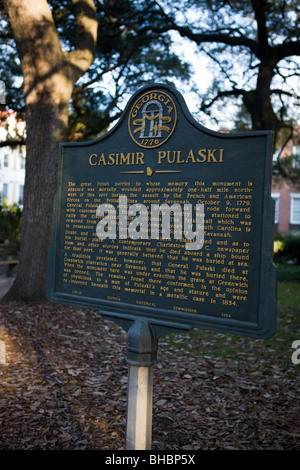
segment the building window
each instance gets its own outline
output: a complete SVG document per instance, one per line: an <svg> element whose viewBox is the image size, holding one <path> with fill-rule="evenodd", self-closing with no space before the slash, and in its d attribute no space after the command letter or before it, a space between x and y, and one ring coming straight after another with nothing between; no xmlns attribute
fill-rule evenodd
<svg viewBox="0 0 300 470"><path fill-rule="evenodd" d="M294 169L300 169L300 147L298 144L297 146L293 146L293 150L292 167Z"/></svg>
<svg viewBox="0 0 300 470"><path fill-rule="evenodd" d="M5 154L4 157L4 167L7 168L8 168L9 164L9 158L8 154Z"/></svg>
<svg viewBox="0 0 300 470"><path fill-rule="evenodd" d="M23 154L21 153L19 154L20 162L20 169L25 169L25 158Z"/></svg>
<svg viewBox="0 0 300 470"><path fill-rule="evenodd" d="M23 204L24 192L24 185L20 185L19 188L19 205L22 205Z"/></svg>
<svg viewBox="0 0 300 470"><path fill-rule="evenodd" d="M291 224L300 224L300 193L298 194L291 194L291 213L290 220Z"/></svg>
<svg viewBox="0 0 300 470"><path fill-rule="evenodd" d="M3 183L2 196L2 200L6 198L8 198L8 185L7 183Z"/></svg>
<svg viewBox="0 0 300 470"><path fill-rule="evenodd" d="M275 224L278 224L279 220L279 202L280 194L276 193L272 193L272 198L274 199L275 203L274 221Z"/></svg>

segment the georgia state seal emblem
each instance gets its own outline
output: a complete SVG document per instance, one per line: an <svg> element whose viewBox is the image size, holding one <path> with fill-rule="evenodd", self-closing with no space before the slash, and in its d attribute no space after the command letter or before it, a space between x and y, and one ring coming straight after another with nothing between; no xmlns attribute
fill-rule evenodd
<svg viewBox="0 0 300 470"><path fill-rule="evenodd" d="M176 106L172 98L165 92L158 90L151 90L144 94L135 101L130 111L128 121L129 134L136 144L144 148L154 148L160 146L168 140L174 131L177 121L177 111Z"/></svg>

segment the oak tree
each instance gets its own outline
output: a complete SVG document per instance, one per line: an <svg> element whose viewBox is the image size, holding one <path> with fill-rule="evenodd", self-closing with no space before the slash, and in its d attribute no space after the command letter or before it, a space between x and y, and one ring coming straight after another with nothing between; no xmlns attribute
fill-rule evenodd
<svg viewBox="0 0 300 470"><path fill-rule="evenodd" d="M213 79L211 88L205 92L200 109L207 113L213 105L222 100L223 112L225 99L234 103L240 97L249 114L252 130L273 130L276 138L280 130L294 124L292 107L289 110L289 101L293 100L299 106L299 91L296 86L287 85L292 76L299 81L300 31L300 11L299 2L295 0L221 0L166 1L169 9L161 8L162 21L160 31L173 30L198 45L200 51L208 56L212 64L211 70Z"/></svg>
<svg viewBox="0 0 300 470"><path fill-rule="evenodd" d="M67 139L68 125L68 108L74 84L87 71L93 60L97 36L97 24L96 9L93 0L72 0L76 19L76 31L74 48L68 52L64 52L50 7L46 0L4 0L4 6L8 15L22 69L26 117L26 142L27 146L25 187L20 259L17 277L8 295L12 299L36 299L43 298L45 294L46 268L51 231L53 204L57 178L58 144Z"/></svg>
<svg viewBox="0 0 300 470"><path fill-rule="evenodd" d="M168 81L167 76L186 79L190 70L172 50L172 43L168 35L153 32L151 28L161 21L158 7L153 8L154 2L147 0L137 2L130 0L101 0L4 0L4 12L0 1L1 22L4 27L1 34L0 55L3 59L0 77L7 85L7 101L9 106L26 118L26 144L27 148L25 188L20 260L17 277L6 298L29 300L43 298L45 293L47 254L51 233L53 202L57 179L58 146L61 141L85 140L96 137L120 116L124 98L148 81L154 81L164 77L164 82ZM25 142L22 137L1 144L18 145ZM110 73L112 86L107 87L103 78ZM16 45L19 61L14 55ZM23 81L22 91L19 86L22 77Z"/></svg>

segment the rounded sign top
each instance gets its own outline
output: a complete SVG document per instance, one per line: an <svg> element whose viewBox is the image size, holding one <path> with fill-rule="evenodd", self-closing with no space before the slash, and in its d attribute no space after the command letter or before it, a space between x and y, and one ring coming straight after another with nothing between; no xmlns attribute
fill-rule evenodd
<svg viewBox="0 0 300 470"><path fill-rule="evenodd" d="M177 111L176 106L172 98L165 92L158 90L150 90L139 97L133 104L130 111L128 121L129 134L136 144L144 148L154 148L160 146L168 140L174 131L177 123Z"/></svg>

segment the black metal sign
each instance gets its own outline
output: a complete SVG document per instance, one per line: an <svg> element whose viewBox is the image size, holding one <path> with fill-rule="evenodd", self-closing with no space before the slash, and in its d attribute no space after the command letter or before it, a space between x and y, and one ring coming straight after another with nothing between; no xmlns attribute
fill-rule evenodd
<svg viewBox="0 0 300 470"><path fill-rule="evenodd" d="M272 133L268 131L232 134L212 132L196 122L189 112L182 97L176 90L160 83L143 88L131 98L118 124L106 135L90 142L61 144L57 195L54 210L52 243L49 250L47 296L50 301L96 309L102 314L116 321L130 322L139 319L167 328L201 328L261 338L272 336L275 327L276 293L276 272L272 261L273 247L273 203L270 193L271 177Z"/></svg>

